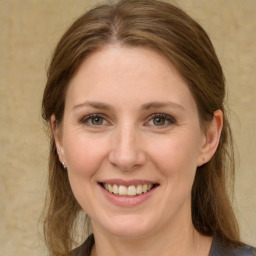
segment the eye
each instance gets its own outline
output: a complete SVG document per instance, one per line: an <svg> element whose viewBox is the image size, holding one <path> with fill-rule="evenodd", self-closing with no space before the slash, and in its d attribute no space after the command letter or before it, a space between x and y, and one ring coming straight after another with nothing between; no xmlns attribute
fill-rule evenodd
<svg viewBox="0 0 256 256"><path fill-rule="evenodd" d="M162 117L155 117L154 119L153 117L153 121L154 125L159 126L165 125L166 123L166 119Z"/></svg>
<svg viewBox="0 0 256 256"><path fill-rule="evenodd" d="M163 127L176 123L176 120L172 117L168 115L160 113L158 114L156 114L152 115L146 125L148 126L152 126Z"/></svg>
<svg viewBox="0 0 256 256"><path fill-rule="evenodd" d="M96 126L107 125L108 123L105 119L104 117L99 114L92 114L94 115L90 115L85 117L80 121L84 124L91 126Z"/></svg>
<svg viewBox="0 0 256 256"><path fill-rule="evenodd" d="M92 117L91 119L91 123L94 125L102 125L104 121L105 120L101 117Z"/></svg>

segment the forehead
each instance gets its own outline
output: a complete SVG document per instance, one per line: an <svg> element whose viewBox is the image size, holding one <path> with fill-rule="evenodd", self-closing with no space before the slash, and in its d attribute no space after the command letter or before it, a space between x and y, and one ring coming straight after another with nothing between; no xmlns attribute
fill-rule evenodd
<svg viewBox="0 0 256 256"><path fill-rule="evenodd" d="M167 58L158 52L148 48L140 47L125 47L118 45L108 45L93 53L86 58L81 65L70 83L67 95L67 105L70 101L78 103L86 100L109 101L123 104L125 103L144 104L148 101L173 101L179 104L188 105L196 105L187 85L182 77L177 70Z"/></svg>

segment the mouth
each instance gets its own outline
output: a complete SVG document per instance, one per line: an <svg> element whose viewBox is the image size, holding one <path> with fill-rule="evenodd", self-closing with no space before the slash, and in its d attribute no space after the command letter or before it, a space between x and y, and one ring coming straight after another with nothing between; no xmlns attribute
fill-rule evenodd
<svg viewBox="0 0 256 256"><path fill-rule="evenodd" d="M159 186L159 184L154 184L150 183L146 184L132 184L128 186L124 185L112 184L108 183L105 183L101 182L103 183L99 183L106 191L117 196L124 197L135 197L140 195L145 194Z"/></svg>

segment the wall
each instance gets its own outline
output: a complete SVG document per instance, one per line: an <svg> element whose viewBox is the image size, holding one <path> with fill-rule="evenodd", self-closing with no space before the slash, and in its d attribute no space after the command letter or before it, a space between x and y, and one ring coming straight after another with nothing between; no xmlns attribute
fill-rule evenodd
<svg viewBox="0 0 256 256"><path fill-rule="evenodd" d="M0 127L0 246L2 255L15 256L46 255L42 237L41 227L38 221L44 200L46 182L48 146L40 115L40 107L42 94L46 79L46 71L52 51L58 39L70 23L80 14L97 1L73 0L0 0ZM243 238L248 242L256 246L256 135L256 120L255 116L256 106L256 50L255 46L256 38L256 0L181 0L176 2L198 21L208 31L223 65L229 90L229 100L232 111L232 124L239 153L236 154L238 165L236 176L236 199L234 204L241 226Z"/></svg>

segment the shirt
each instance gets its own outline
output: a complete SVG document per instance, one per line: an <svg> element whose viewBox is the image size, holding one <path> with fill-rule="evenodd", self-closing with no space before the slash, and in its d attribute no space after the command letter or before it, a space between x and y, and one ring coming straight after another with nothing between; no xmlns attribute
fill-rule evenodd
<svg viewBox="0 0 256 256"><path fill-rule="evenodd" d="M228 244L221 241L218 237L214 237L209 256L256 256L256 248L252 247L248 245L238 245ZM69 255L72 256L90 256L91 251L94 244L94 237L92 233L81 246L72 251L73 252Z"/></svg>

